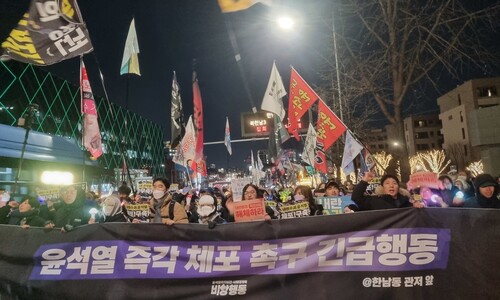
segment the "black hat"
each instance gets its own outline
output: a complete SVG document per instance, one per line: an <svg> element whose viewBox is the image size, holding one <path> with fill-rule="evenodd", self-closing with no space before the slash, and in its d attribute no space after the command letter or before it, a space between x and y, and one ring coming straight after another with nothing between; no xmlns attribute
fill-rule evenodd
<svg viewBox="0 0 500 300"><path fill-rule="evenodd" d="M474 181L474 185L476 188L483 187L492 186L496 187L497 185L497 184L494 179L490 174L479 174Z"/></svg>

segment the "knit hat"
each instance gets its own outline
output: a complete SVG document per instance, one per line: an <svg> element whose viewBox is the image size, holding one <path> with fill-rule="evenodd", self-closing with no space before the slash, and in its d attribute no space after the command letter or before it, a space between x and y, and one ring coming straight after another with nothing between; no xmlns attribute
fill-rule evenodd
<svg viewBox="0 0 500 300"><path fill-rule="evenodd" d="M494 179L490 174L479 174L474 181L474 184L475 188L491 186L497 187L497 184Z"/></svg>

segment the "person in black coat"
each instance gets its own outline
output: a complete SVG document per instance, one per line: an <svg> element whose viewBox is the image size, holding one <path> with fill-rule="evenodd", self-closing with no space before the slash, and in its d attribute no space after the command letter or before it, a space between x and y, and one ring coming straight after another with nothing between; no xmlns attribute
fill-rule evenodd
<svg viewBox="0 0 500 300"><path fill-rule="evenodd" d="M70 231L77 227L88 224L91 217L90 210L95 206L90 206L85 203L85 192L80 188L76 186L68 186L63 189L62 194L62 198L63 202L60 208L56 211L55 218L49 227L55 227L62 228L62 231Z"/></svg>
<svg viewBox="0 0 500 300"><path fill-rule="evenodd" d="M354 187L351 197L361 211L372 210L398 208L412 207L413 205L410 201L409 195L403 195L403 191L399 186L399 180L396 176L388 174L381 177L382 194L374 195L365 195L365 192L369 184L369 181L373 180L374 174L370 172L366 172L363 176L362 180Z"/></svg>
<svg viewBox="0 0 500 300"><path fill-rule="evenodd" d="M476 192L476 195L465 200L464 207L475 208L493 208L500 209L500 191L499 186L495 179L489 174L479 174L475 179L473 184Z"/></svg>
<svg viewBox="0 0 500 300"><path fill-rule="evenodd" d="M12 211L13 211L18 208L19 204L16 200L12 199L10 199L6 204L6 205L0 208L0 224L8 224L9 222L9 217Z"/></svg>
<svg viewBox="0 0 500 300"><path fill-rule="evenodd" d="M44 227L45 223L45 219L41 218L39 215L39 209L40 205L39 200L33 197L28 196L23 198L23 199L19 205L18 209L12 211L9 217L9 225L19 225L25 228L29 228L30 226L39 227Z"/></svg>

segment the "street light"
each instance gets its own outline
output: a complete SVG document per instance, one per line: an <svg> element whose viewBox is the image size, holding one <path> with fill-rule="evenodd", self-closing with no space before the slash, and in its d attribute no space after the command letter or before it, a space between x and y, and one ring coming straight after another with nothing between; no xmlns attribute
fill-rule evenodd
<svg viewBox="0 0 500 300"><path fill-rule="evenodd" d="M293 28L295 23L294 24L294 20L288 16L282 16L278 18L277 22L280 28L285 30L289 30Z"/></svg>

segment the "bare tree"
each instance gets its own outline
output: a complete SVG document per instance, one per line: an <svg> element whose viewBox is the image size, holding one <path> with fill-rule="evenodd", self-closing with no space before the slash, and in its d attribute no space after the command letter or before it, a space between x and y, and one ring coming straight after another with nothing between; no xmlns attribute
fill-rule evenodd
<svg viewBox="0 0 500 300"><path fill-rule="evenodd" d="M458 170L465 170L466 164L467 164L466 160L466 156L464 150L464 143L458 142L456 142L451 144L447 145L446 149L446 153L448 157L450 157L452 163L456 165Z"/></svg>
<svg viewBox="0 0 500 300"><path fill-rule="evenodd" d="M489 26L480 28L497 29L500 12L500 4L480 9L472 10L464 6L465 1L451 0L405 1L395 0L343 0L341 5L337 4L335 16L342 16L335 24L342 24L336 32L338 47L337 55L342 63L338 68L341 74L340 82L346 83L343 87L349 87L349 100L364 99L369 102L374 101L387 120L395 127L397 134L396 138L403 146L397 154L401 161L401 170L404 181L408 178L410 171L408 152L405 139L403 123L403 109L412 105L412 91L425 82L430 82L437 88L439 84L439 79L436 74L459 77L460 72L464 66L484 67L485 62L497 62L498 58L488 50L484 42L492 38L483 38L486 30L478 31L479 23Z"/></svg>

